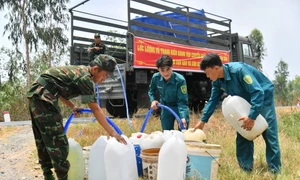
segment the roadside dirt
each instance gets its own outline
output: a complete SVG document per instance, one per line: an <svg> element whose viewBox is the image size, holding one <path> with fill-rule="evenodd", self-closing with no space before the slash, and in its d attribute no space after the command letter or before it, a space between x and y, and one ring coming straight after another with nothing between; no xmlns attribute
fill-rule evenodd
<svg viewBox="0 0 300 180"><path fill-rule="evenodd" d="M37 158L35 145L32 130L30 124L25 126L11 127L6 127L0 126L0 180L36 180L43 179L42 172L40 168L39 164L37 164Z"/></svg>

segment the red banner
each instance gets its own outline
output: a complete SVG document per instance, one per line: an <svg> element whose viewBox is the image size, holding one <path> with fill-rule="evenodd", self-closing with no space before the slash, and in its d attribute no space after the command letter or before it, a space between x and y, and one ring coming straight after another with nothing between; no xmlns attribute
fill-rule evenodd
<svg viewBox="0 0 300 180"><path fill-rule="evenodd" d="M208 53L213 52L217 53L221 57L222 63L226 63L230 61L230 52L228 51L215 50L204 48L189 46L182 45L149 39L136 37L134 39L134 68L156 68L155 61L163 54L169 55L173 60L173 69L178 70L187 71L185 70L194 71L200 71L200 63L203 57Z"/></svg>

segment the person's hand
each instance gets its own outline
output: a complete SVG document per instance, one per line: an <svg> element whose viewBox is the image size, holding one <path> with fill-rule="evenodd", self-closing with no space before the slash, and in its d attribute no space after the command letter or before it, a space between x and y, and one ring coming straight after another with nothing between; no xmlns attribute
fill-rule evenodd
<svg viewBox="0 0 300 180"><path fill-rule="evenodd" d="M95 48L88 48L88 50L86 51L90 52Z"/></svg>
<svg viewBox="0 0 300 180"><path fill-rule="evenodd" d="M114 131L111 135L112 137L116 138L117 141L126 145L127 143L125 139L120 135L118 133Z"/></svg>
<svg viewBox="0 0 300 180"><path fill-rule="evenodd" d="M196 129L200 129L203 130L205 123L206 122L200 121L194 126L194 132Z"/></svg>
<svg viewBox="0 0 300 180"><path fill-rule="evenodd" d="M75 106L72 108L72 112L73 111L75 118L76 116L76 118L80 116L81 113L79 111L83 109L83 108Z"/></svg>
<svg viewBox="0 0 300 180"><path fill-rule="evenodd" d="M237 120L242 121L243 121L243 123L241 127L245 129L247 131L251 131L252 127L253 128L255 121L254 120L249 118L250 117L243 116L245 117L242 117Z"/></svg>
<svg viewBox="0 0 300 180"><path fill-rule="evenodd" d="M101 49L98 47L94 47L95 50L99 51Z"/></svg>
<svg viewBox="0 0 300 180"><path fill-rule="evenodd" d="M184 118L182 118L181 121L185 129L186 129L186 119Z"/></svg>
<svg viewBox="0 0 300 180"><path fill-rule="evenodd" d="M156 110L158 108L157 105L158 103L159 105L159 102L155 100L155 102L154 100L151 104L151 109Z"/></svg>

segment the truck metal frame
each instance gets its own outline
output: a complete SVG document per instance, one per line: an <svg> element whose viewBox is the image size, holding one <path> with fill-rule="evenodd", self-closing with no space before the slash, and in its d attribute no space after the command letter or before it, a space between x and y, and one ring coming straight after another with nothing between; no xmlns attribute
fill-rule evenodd
<svg viewBox="0 0 300 180"><path fill-rule="evenodd" d="M256 64L251 47L251 43L248 38L241 37L237 34L231 34L231 19L206 12L204 17L190 12L202 10L164 0L159 1L149 0L127 0L127 21L123 21L116 19L75 10L74 9L90 0L86 0L70 9L71 17L71 65L89 64L87 49L88 45L95 40L91 38L93 33L99 33L107 38L101 41L110 48L108 53L116 58L125 84L130 114L133 113L137 108L144 107L148 108L150 104L147 93L149 84L155 69L147 68L138 68L134 67L134 37L138 37L174 43L181 45L186 45L201 48L230 51L230 61L243 61L256 67ZM189 103L190 107L197 111L201 110L204 106L206 100L210 97L211 89L211 82L203 72L178 71L186 78L189 95ZM120 79L114 80L108 79L100 86L101 104L106 107L109 113L114 116L126 117L126 113L124 98ZM134 20L133 15L145 16L161 20L186 27L188 31L182 31L142 22ZM155 31L161 31L174 34L173 36L133 29L132 26L152 29ZM163 12L172 12L186 17L186 21L168 17L162 15ZM202 30L207 32L207 36L190 32L191 28ZM191 18L198 19L206 22L206 25L195 24L190 22ZM193 38L199 38L205 40L206 42L193 41Z"/></svg>

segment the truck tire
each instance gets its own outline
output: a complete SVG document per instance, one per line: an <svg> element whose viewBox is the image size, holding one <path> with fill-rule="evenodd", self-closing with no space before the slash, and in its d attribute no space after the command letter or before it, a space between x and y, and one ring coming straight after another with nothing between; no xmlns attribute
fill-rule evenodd
<svg viewBox="0 0 300 180"><path fill-rule="evenodd" d="M110 115L111 115L114 117L125 118L127 117L125 100L123 99L107 99L106 102L106 109ZM132 94L133 93L127 93L128 106L129 110L129 116L132 117L132 116L137 110L137 102Z"/></svg>
<svg viewBox="0 0 300 180"><path fill-rule="evenodd" d="M205 105L205 101L200 100L198 101L193 101L191 105L190 106L190 110L194 112L196 114L201 113L201 112L203 109Z"/></svg>

